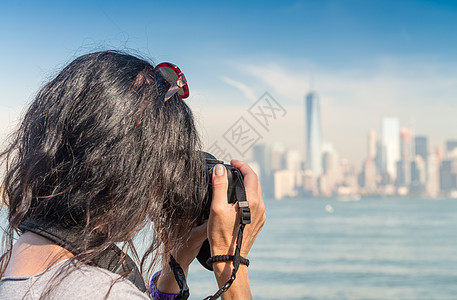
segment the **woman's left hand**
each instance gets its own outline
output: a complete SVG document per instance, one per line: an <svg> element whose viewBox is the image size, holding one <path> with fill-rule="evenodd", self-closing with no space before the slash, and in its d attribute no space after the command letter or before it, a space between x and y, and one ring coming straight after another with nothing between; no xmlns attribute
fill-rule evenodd
<svg viewBox="0 0 457 300"><path fill-rule="evenodd" d="M198 255L199 251L202 246L203 242L207 239L207 225L208 221L204 221L203 223L191 229L190 235L185 244L180 248L172 252L172 254L175 259L180 265L187 275L187 271L189 266L196 257Z"/></svg>
<svg viewBox="0 0 457 300"><path fill-rule="evenodd" d="M191 230L190 235L185 244L184 244L178 249L173 251L172 254L175 259L179 264L187 277L189 267L192 262L198 254L203 243L207 238L207 220L203 223L195 227ZM156 284L157 287L160 292L170 294L174 294L179 292L179 287L176 281L173 272L168 265L162 272Z"/></svg>

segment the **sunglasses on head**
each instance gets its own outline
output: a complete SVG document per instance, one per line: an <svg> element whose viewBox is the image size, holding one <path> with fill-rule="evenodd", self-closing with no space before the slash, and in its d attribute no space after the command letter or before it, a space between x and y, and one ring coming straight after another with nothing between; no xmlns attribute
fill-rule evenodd
<svg viewBox="0 0 457 300"><path fill-rule="evenodd" d="M169 100L173 95L177 93L179 97L183 99L189 97L189 90L186 78L179 68L179 67L171 63L165 62L159 64L154 68L154 72L159 71L161 75L170 85L168 90L165 95L164 101Z"/></svg>

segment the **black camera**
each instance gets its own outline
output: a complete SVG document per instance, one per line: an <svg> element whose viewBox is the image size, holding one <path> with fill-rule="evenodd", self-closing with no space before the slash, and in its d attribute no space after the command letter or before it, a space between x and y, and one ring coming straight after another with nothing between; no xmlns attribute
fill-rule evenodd
<svg viewBox="0 0 457 300"><path fill-rule="evenodd" d="M203 201L204 202L204 206L201 217L202 220L208 220L210 211L212 196L212 180L213 168L218 164L222 164L226 168L227 174L228 184L228 188L227 195L228 203L236 203L239 199L239 195L237 196L237 189L244 189L243 176L240 171L236 168L217 159L212 155L206 152L204 152L208 175L208 189L205 197Z"/></svg>
<svg viewBox="0 0 457 300"><path fill-rule="evenodd" d="M228 186L227 195L228 203L235 203L238 201L246 201L246 197L243 180L244 178L240 171L236 168L217 159L212 155L206 152L204 152L208 175L208 189L204 200L204 206L201 217L202 220L207 220L209 217L212 198L212 180L213 168L218 164L223 164L227 172ZM209 242L207 239L203 244L197 257L198 260L206 269L213 271L212 265L207 264L207 261L210 256L210 247ZM248 217L246 214L244 217L250 219L250 212Z"/></svg>

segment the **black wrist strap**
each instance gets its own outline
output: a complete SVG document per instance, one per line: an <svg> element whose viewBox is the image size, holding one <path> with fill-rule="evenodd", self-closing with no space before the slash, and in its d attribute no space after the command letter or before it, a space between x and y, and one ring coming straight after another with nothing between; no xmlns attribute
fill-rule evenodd
<svg viewBox="0 0 457 300"><path fill-rule="evenodd" d="M213 295L207 297L203 299L206 300L214 300L219 298L223 293L229 289L233 282L236 278L236 274L238 270L240 263L240 253L243 235L245 224L241 224L238 233L236 244L235 252L233 260L233 268L232 273L229 280Z"/></svg>
<svg viewBox="0 0 457 300"><path fill-rule="evenodd" d="M179 293L175 300L186 300L190 296L189 287L188 287L184 272L179 264L170 253L170 258L169 265L173 272L176 281L177 281L179 288Z"/></svg>
<svg viewBox="0 0 457 300"><path fill-rule="evenodd" d="M206 262L208 265L212 265L215 262L223 262L232 261L234 260L234 256L232 255L217 255L209 258ZM249 266L250 262L249 259L243 258L245 257L240 256L240 263L244 265Z"/></svg>

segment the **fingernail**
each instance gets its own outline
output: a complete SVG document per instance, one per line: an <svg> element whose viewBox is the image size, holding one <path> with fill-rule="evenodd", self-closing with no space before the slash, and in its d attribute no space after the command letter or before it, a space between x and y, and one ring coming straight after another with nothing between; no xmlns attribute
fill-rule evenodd
<svg viewBox="0 0 457 300"><path fill-rule="evenodd" d="M215 170L215 174L216 176L220 176L224 175L224 172L225 168L221 165L217 165Z"/></svg>

